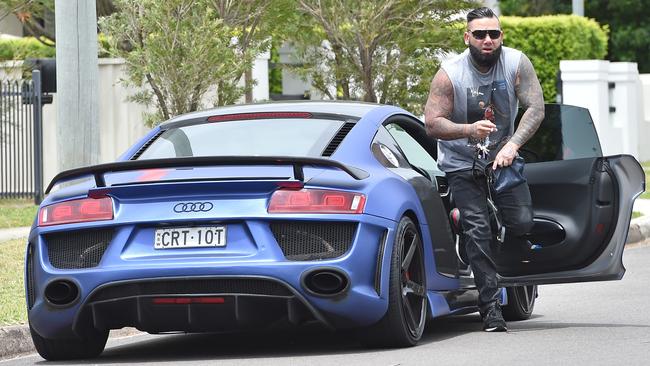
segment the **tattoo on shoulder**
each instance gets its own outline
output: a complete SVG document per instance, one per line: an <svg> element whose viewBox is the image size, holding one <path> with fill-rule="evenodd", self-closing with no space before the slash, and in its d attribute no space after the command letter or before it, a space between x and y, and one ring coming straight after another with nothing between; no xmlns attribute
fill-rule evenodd
<svg viewBox="0 0 650 366"><path fill-rule="evenodd" d="M446 73L441 69L435 76L432 82L429 98L427 103L431 110L432 114L436 117L440 117L449 118L453 107L453 87Z"/></svg>
<svg viewBox="0 0 650 366"><path fill-rule="evenodd" d="M464 137L464 125L457 124L449 120L452 114L454 102L454 90L450 79L444 70L440 69L433 79L425 108L425 124L428 134L434 137L445 140L457 139Z"/></svg>

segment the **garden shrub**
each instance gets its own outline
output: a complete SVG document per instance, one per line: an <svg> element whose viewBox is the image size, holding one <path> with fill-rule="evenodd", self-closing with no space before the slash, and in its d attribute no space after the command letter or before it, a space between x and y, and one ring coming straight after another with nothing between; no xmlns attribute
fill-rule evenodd
<svg viewBox="0 0 650 366"><path fill-rule="evenodd" d="M23 60L29 58L54 58L56 55L56 50L54 46L48 46L43 44L33 37L25 37L21 38L0 40L0 61L17 60ZM98 57L111 57L109 48L110 46L106 36L102 34L98 34Z"/></svg>
<svg viewBox="0 0 650 366"><path fill-rule="evenodd" d="M50 58L55 57L56 52L55 47L44 45L36 39L32 37L25 37L23 38L0 40L0 61L15 60L23 60L27 58Z"/></svg>
<svg viewBox="0 0 650 366"><path fill-rule="evenodd" d="M556 81L560 60L575 60L602 59L607 55L608 26L600 26L595 20L573 15L550 15L552 16L528 17L520 17L504 16L500 18L501 24L504 31L504 45L521 50L528 56L534 66L543 89L545 102L555 102L557 93L556 86Z"/></svg>

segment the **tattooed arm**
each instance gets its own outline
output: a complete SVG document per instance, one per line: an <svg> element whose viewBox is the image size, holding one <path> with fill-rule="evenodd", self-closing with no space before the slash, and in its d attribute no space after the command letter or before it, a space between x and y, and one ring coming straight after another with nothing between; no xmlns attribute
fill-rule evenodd
<svg viewBox="0 0 650 366"><path fill-rule="evenodd" d="M522 54L518 69L515 85L515 91L520 103L526 111L524 113L517 129L511 140L511 141L520 146L530 139L536 131L544 118L544 105L543 92L532 64L528 57Z"/></svg>
<svg viewBox="0 0 650 366"><path fill-rule="evenodd" d="M522 54L519 64L515 84L515 92L520 103L525 110L518 127L511 139L499 152L496 157L493 166L493 170L498 166L510 166L519 148L534 135L544 117L544 102L542 89L532 64L526 55Z"/></svg>
<svg viewBox="0 0 650 366"><path fill-rule="evenodd" d="M497 128L494 124L486 120L478 121L472 124L456 123L449 120L453 109L454 92L452 83L444 70L440 69L436 74L431 84L429 96L425 108L425 125L428 135L443 140L450 140L471 137L479 139L485 138L491 132Z"/></svg>

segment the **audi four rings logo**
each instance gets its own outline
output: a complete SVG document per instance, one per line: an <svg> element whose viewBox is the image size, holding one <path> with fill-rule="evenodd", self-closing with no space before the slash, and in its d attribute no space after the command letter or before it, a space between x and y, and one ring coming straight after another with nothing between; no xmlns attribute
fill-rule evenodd
<svg viewBox="0 0 650 366"><path fill-rule="evenodd" d="M209 211L213 208L213 204L209 202L182 202L184 203L179 203L174 206L173 210L177 213L203 212Z"/></svg>

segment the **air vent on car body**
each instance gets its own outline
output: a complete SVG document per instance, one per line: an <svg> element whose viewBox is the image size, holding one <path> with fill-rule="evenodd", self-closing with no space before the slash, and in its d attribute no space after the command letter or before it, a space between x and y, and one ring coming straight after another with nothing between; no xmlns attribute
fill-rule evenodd
<svg viewBox="0 0 650 366"><path fill-rule="evenodd" d="M88 268L97 267L113 236L114 230L110 228L107 229L82 230L69 232L51 233L45 235L49 260L53 267L61 269L71 269Z"/></svg>
<svg viewBox="0 0 650 366"><path fill-rule="evenodd" d="M351 247L358 224L350 222L298 222L278 221L270 224L271 230L283 253L288 260L299 261L305 261L329 259L340 257L346 253Z"/></svg>
<svg viewBox="0 0 650 366"><path fill-rule="evenodd" d="M354 126L354 123L346 122L339 130L335 136L332 139L328 145L323 151L322 156L327 157L331 156L335 151L345 137Z"/></svg>
<svg viewBox="0 0 650 366"><path fill-rule="evenodd" d="M142 153L161 135L164 131L165 130L161 130L158 132L150 139L144 144L141 147L130 159L131 160L137 160Z"/></svg>
<svg viewBox="0 0 650 366"><path fill-rule="evenodd" d="M27 280L26 278L27 287L28 310L31 310L34 304L35 298L35 292L34 285L35 287L34 278L34 248L31 242L28 244L26 264L27 262Z"/></svg>

